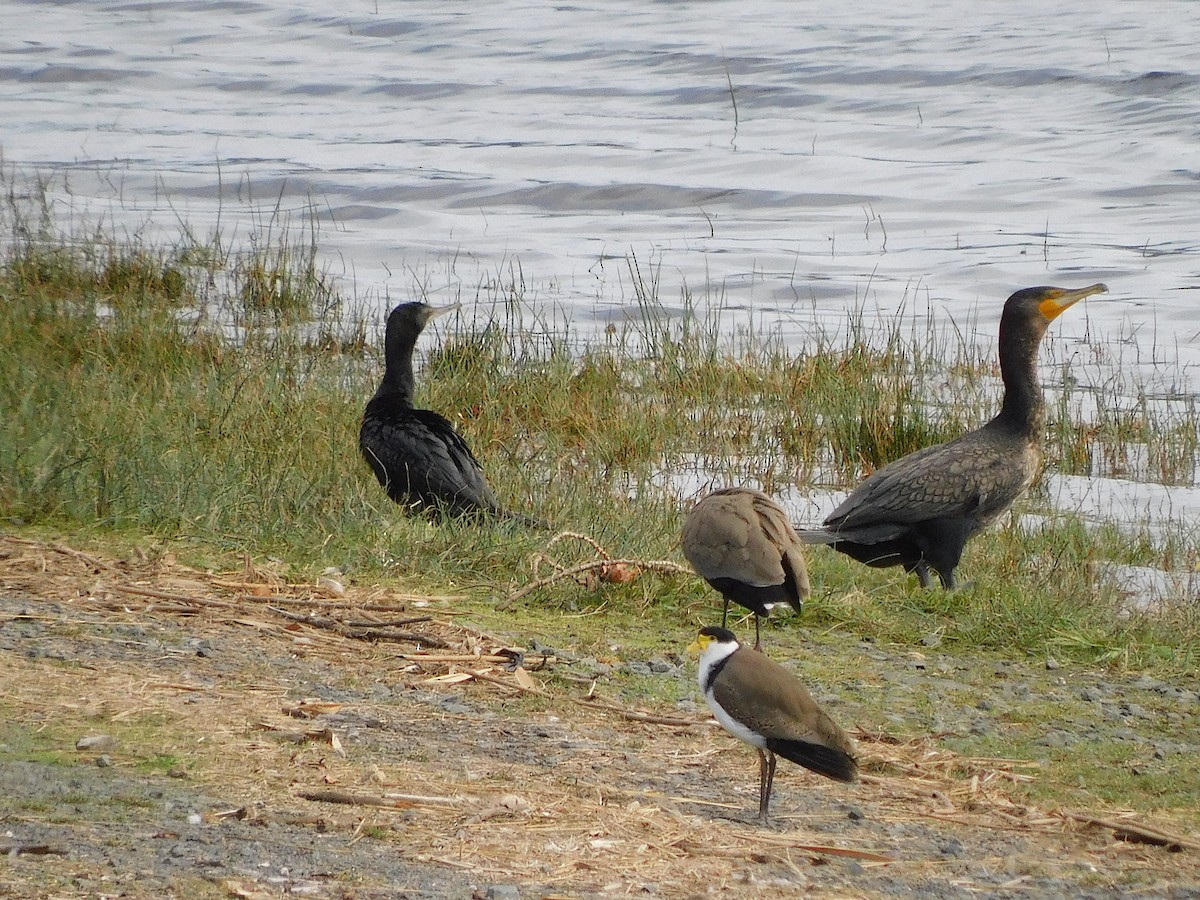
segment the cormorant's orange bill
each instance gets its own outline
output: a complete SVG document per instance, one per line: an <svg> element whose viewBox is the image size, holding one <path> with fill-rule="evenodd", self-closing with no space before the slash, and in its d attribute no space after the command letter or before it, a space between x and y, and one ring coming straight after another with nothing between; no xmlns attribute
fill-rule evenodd
<svg viewBox="0 0 1200 900"><path fill-rule="evenodd" d="M1047 320L1051 321L1077 302L1089 296L1109 291L1104 283L1097 283L1083 288L1072 290L1054 288L1048 289L1046 296L1039 305L1040 310Z"/></svg>

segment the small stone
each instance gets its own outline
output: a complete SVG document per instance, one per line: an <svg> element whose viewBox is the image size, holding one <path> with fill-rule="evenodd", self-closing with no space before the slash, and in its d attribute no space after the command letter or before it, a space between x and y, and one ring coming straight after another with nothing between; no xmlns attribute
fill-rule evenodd
<svg viewBox="0 0 1200 900"><path fill-rule="evenodd" d="M344 596L346 592L344 586L340 580L326 576L322 576L317 579L316 584L317 588L335 597L340 597Z"/></svg>
<svg viewBox="0 0 1200 900"><path fill-rule="evenodd" d="M1067 732L1057 729L1052 729L1035 742L1039 745L1054 748L1066 748L1072 746L1077 740L1076 736Z"/></svg>
<svg viewBox="0 0 1200 900"><path fill-rule="evenodd" d="M847 813L847 818L851 821L857 822L866 819L865 815L861 810L856 807L851 807Z"/></svg>
<svg viewBox="0 0 1200 900"><path fill-rule="evenodd" d="M520 900L520 893L519 888L515 885L505 884L503 885L492 885L487 888L486 895L487 900Z"/></svg>
<svg viewBox="0 0 1200 900"><path fill-rule="evenodd" d="M95 760L95 766L102 768L112 767L112 758L104 754L100 754Z"/></svg>
<svg viewBox="0 0 1200 900"><path fill-rule="evenodd" d="M1100 702L1104 699L1101 691L1093 687L1084 687L1079 694L1080 699L1086 702Z"/></svg>
<svg viewBox="0 0 1200 900"><path fill-rule="evenodd" d="M921 643L925 646L931 648L935 648L941 645L942 641L941 635L937 633L931 633L921 637Z"/></svg>
<svg viewBox="0 0 1200 900"><path fill-rule="evenodd" d="M962 843L956 838L952 837L940 846L940 851L943 856L952 857L959 857L963 855L965 849Z"/></svg>
<svg viewBox="0 0 1200 900"><path fill-rule="evenodd" d="M1061 667L1059 662L1055 658L1048 656L1045 661L1045 668L1048 670L1057 670Z"/></svg>
<svg viewBox="0 0 1200 900"><path fill-rule="evenodd" d="M116 748L117 742L115 738L110 735L90 735L78 739L76 743L76 749L79 751L97 751L99 752L110 751Z"/></svg>

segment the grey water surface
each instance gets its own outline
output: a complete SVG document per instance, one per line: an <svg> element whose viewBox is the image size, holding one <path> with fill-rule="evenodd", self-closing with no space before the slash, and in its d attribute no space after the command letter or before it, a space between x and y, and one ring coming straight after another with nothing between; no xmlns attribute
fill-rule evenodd
<svg viewBox="0 0 1200 900"><path fill-rule="evenodd" d="M548 2L240 0L43 2L0 0L0 154L16 180L47 178L56 212L68 220L100 218L124 232L172 240L185 229L250 241L275 212L317 223L325 262L342 289L379 309L414 295L492 303L498 294L480 285L512 279L526 302L583 338L636 312L637 278L655 279L667 312L681 306L685 289L701 310L717 307L726 326L799 346L818 329L838 330L854 309L936 321L990 346L1004 297L1019 286L1106 282L1111 290L1055 323L1046 350L1051 367L1069 363L1083 382L1119 380L1128 396L1195 397L1200 384L1200 4L1184 0L977 3L972 0L906 0L837 4L767 0ZM1158 485L1128 501L1120 484L1058 480L1067 507L1159 503ZM1200 497L1187 485L1169 489L1168 519L1196 521Z"/></svg>

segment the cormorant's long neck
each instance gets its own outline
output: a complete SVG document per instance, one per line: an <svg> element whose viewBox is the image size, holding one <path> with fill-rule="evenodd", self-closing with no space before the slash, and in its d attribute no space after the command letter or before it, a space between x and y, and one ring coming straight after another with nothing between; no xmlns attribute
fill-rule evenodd
<svg viewBox="0 0 1200 900"><path fill-rule="evenodd" d="M388 329L385 340L385 372L381 383L375 394L376 398L386 397L412 407L415 390L415 380L413 368L413 356L418 333L408 333L408 329Z"/></svg>
<svg viewBox="0 0 1200 900"><path fill-rule="evenodd" d="M999 355L1001 375L1005 390L1002 406L996 420L1024 435L1040 439L1044 424L1044 402L1037 372L1037 356L1044 328L1033 324L1002 317L999 333Z"/></svg>

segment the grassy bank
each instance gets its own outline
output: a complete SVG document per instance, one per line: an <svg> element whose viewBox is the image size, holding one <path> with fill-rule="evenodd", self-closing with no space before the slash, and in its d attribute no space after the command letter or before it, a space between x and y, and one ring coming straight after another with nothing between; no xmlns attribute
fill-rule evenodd
<svg viewBox="0 0 1200 900"><path fill-rule="evenodd" d="M10 197L5 223L11 239L0 272L0 513L6 528L68 533L99 542L167 542L196 560L224 564L241 553L281 559L295 573L314 574L331 565L357 580L396 578L426 586L470 588L486 603L531 580L530 561L546 538L514 526L437 525L406 515L387 501L356 452L358 418L382 371L381 343L365 312L349 309L320 269L314 232L271 218L249 250L227 247L218 236L162 248L59 230L43 206L36 215ZM770 492L810 485L846 486L885 461L973 426L992 413L999 389L994 354L935 328L851 319L845 340L818 336L805 348L729 343L706 313L666 317L653 279L638 282L639 313L625 330L599 336L582 350L541 332L514 285L480 285L494 318L472 327L460 320L423 339L422 401L450 417L470 440L504 504L546 517L558 528L586 533L616 557L676 558L682 506L669 484L672 473L698 468L716 483L757 483ZM1175 672L1197 672L1197 614L1189 608L1119 616L1117 595L1094 577L1098 561L1155 566L1195 559L1196 548L1180 537L1163 546L1114 527L1095 528L1055 515L1038 531L999 527L970 544L963 568L976 587L953 594L921 591L898 571L872 571L815 547L810 562L819 593L806 615L814 625L908 643L936 633L947 647L1012 651ZM712 598L691 578L649 575L625 585L557 585L528 595L511 615L534 626L541 610L606 610L583 640L602 641L600 625L646 636L684 634L712 608ZM1086 471L1092 456L1127 457L1146 445L1176 473L1195 453L1196 420L1160 421L1147 403L1108 421L1073 419L1069 379L1062 379L1046 455L1061 471ZM1021 510L1037 511L1036 493ZM1170 481L1166 468L1147 477Z"/></svg>

